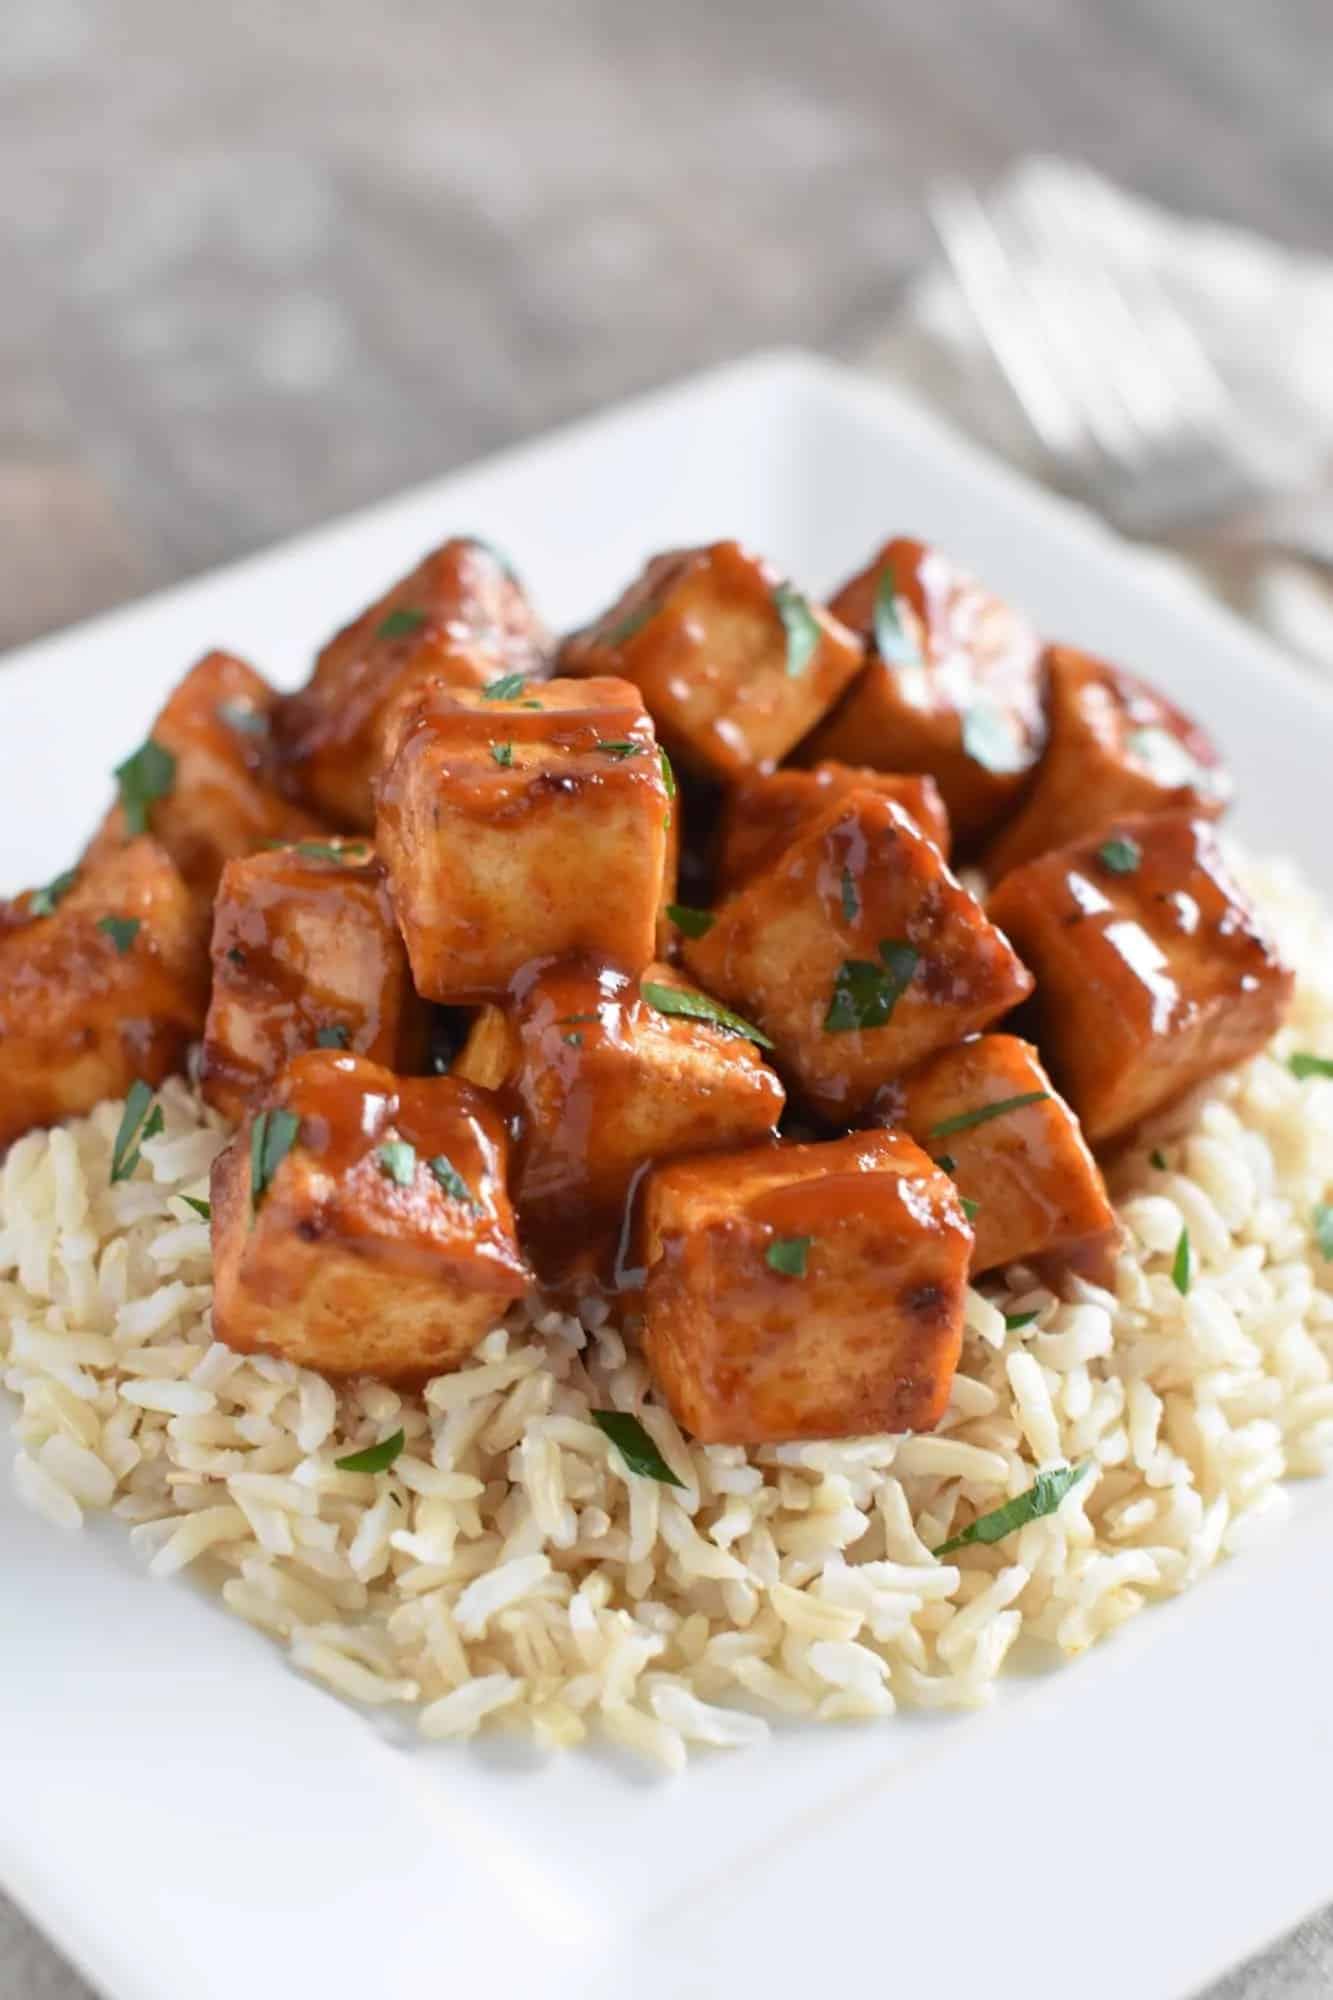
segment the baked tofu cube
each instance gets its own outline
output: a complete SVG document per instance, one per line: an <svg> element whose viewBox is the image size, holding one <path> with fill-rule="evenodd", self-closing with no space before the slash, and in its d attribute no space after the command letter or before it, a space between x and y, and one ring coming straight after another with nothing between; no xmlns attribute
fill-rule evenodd
<svg viewBox="0 0 1333 2000"><path fill-rule="evenodd" d="M271 727L276 694L247 664L229 654L213 651L198 662L176 688L154 722L148 740L119 768L120 802L110 810L89 850L89 859L99 858L137 832L150 831L166 850L201 903L212 902L224 862L272 843L320 836L321 823L279 793Z"/></svg>
<svg viewBox="0 0 1333 2000"><path fill-rule="evenodd" d="M425 1067L428 1014L414 992L382 865L365 841L304 843L231 861L224 868L212 926L213 983L205 1033L201 1088L208 1103L235 1120L295 1054L319 1046L349 1051L403 1073Z"/></svg>
<svg viewBox="0 0 1333 2000"><path fill-rule="evenodd" d="M897 801L948 859L950 825L936 784L928 776L888 774L829 761L808 770L789 768L747 779L732 789L723 811L717 865L717 890L720 895L734 890L779 856L801 829L823 813L832 802L854 790L868 790Z"/></svg>
<svg viewBox="0 0 1333 2000"><path fill-rule="evenodd" d="M685 769L723 781L775 766L820 719L862 667L862 652L855 638L830 613L792 589L776 569L731 541L660 555L602 618L566 639L559 654L559 672L582 675L620 675L639 686L665 748Z"/></svg>
<svg viewBox="0 0 1333 2000"><path fill-rule="evenodd" d="M924 772L936 778L959 846L970 847L1012 811L1038 759L1044 741L1039 640L1027 620L939 553L914 540L894 539L832 599L832 612L872 647L867 669L828 720L801 749L801 762L830 758L896 772Z"/></svg>
<svg viewBox="0 0 1333 2000"><path fill-rule="evenodd" d="M1047 654L1048 742L1034 781L1016 817L1003 829L985 861L992 881L1037 855L1096 831L1105 821L1128 814L1188 810L1201 817L1219 816L1230 798L1231 785L1216 749L1204 731L1161 695L1130 674L1068 647L1051 647Z"/></svg>
<svg viewBox="0 0 1333 2000"><path fill-rule="evenodd" d="M1252 1056L1276 1032L1294 983L1270 937L1226 867L1210 825L1184 812L1111 821L1092 838L1034 859L1006 876L987 906L1036 973L1037 1038L1045 1061L1093 1144L1115 1139L1210 1075Z"/></svg>
<svg viewBox="0 0 1333 2000"><path fill-rule="evenodd" d="M972 1232L953 1182L904 1134L877 1130L827 1142L713 1155L654 1168L648 1176L645 1203L644 1350L654 1378L677 1421L700 1442L744 1445L929 1429L945 1410L960 1351Z"/></svg>
<svg viewBox="0 0 1333 2000"><path fill-rule="evenodd" d="M49 1125L90 1110L103 1099L122 1097L137 1078L154 1086L184 1065L189 1045L202 1030L207 994L207 946L195 902L173 862L153 839L141 837L110 849L104 857L0 906L0 1149L31 1127Z"/></svg>
<svg viewBox="0 0 1333 2000"><path fill-rule="evenodd" d="M333 824L368 831L374 824L373 782L381 761L383 728L389 709L406 691L430 678L461 687L481 686L510 672L535 677L546 672L547 635L518 581L502 558L484 542L459 537L444 543L337 635L319 652L309 684L280 704L277 720L278 743L304 797Z"/></svg>
<svg viewBox="0 0 1333 2000"><path fill-rule="evenodd" d="M836 801L770 865L720 906L708 931L683 945L683 960L694 978L773 1039L777 1065L813 1112L845 1124L861 1112L879 1086L934 1051L986 1026L1026 997L1033 982L1006 939L951 874L938 849L894 800L857 790Z"/></svg>
<svg viewBox="0 0 1333 2000"><path fill-rule="evenodd" d="M502 997L516 974L533 959L587 954L633 974L653 959L667 852L670 797L652 727L636 689L625 681L559 679L533 685L513 679L478 693L430 685L398 715L380 793L376 844L388 870L393 898L419 992L436 1001L461 1002Z"/></svg>
<svg viewBox="0 0 1333 2000"><path fill-rule="evenodd" d="M906 1131L952 1176L970 1211L975 1238L971 1268L975 1274L1054 1252L1085 1260L1115 1239L1117 1223L1100 1173L1071 1111L1054 1088L1031 1045L1011 1035L991 1033L941 1051L878 1094L873 1108L875 1117Z"/></svg>
<svg viewBox="0 0 1333 2000"><path fill-rule="evenodd" d="M575 1268L607 1274L621 1235L632 1186L646 1161L772 1139L785 1102L782 1085L751 1042L712 1020L669 1011L674 1004L707 1005L697 990L673 966L651 965L640 980L570 962L541 974L507 1016L492 1007L481 1012L453 1072L490 1089L504 1088L519 1110L521 1139L514 1189L525 1244L544 1277L565 1277Z"/></svg>
<svg viewBox="0 0 1333 2000"><path fill-rule="evenodd" d="M331 1376L366 1374L412 1384L457 1366L528 1285L505 1184L506 1142L501 1116L483 1094L450 1077L404 1080L364 1058L315 1050L298 1056L282 1071L267 1100L214 1163L211 1190L215 1283L213 1318L217 1338L239 1352L271 1352Z"/></svg>

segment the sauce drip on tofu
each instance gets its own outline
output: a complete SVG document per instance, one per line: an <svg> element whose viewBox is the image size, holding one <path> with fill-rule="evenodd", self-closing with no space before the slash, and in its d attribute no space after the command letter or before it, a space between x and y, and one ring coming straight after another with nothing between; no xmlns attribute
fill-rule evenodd
<svg viewBox="0 0 1333 2000"><path fill-rule="evenodd" d="M696 1438L741 1445L932 1426L945 1408L963 1336L966 1285L1016 1265L1107 1280L1119 1229L1095 1156L1209 1076L1260 1049L1281 1022L1292 980L1209 829L1230 795L1224 764L1204 729L1136 673L1042 639L1025 616L934 548L894 537L826 603L734 541L666 552L558 650L506 561L466 535L430 552L321 649L308 685L284 699L234 656L211 653L187 673L118 774L119 795L77 866L0 908L0 1144L180 1070L202 1034L202 1093L237 1128L213 1170L214 1316L219 1339L326 1371L413 1383L458 1366L533 1282L567 1305L596 1288L633 1306L654 1389ZM951 846L984 861L990 887L949 867Z"/></svg>

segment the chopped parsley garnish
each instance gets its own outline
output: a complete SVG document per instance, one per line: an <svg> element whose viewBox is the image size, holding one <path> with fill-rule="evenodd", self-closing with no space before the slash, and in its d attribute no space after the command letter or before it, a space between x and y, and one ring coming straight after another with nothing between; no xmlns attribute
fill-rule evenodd
<svg viewBox="0 0 1333 2000"><path fill-rule="evenodd" d="M807 1235L785 1238L777 1238L765 1249L765 1262L770 1269L782 1275L800 1278L806 1277L808 1253L812 1238Z"/></svg>
<svg viewBox="0 0 1333 2000"><path fill-rule="evenodd" d="M1171 1271L1171 1281L1178 1293L1182 1296L1188 1295L1191 1286L1192 1274L1192 1260L1188 1228L1183 1226L1174 1253Z"/></svg>
<svg viewBox="0 0 1333 2000"><path fill-rule="evenodd" d="M1090 1460L1076 1466L1067 1465L1040 1471L1029 1489L972 1522L970 1526L938 1547L934 1552L938 1559L970 1544L993 1544L1032 1522L1053 1514L1066 1496L1090 1471Z"/></svg>
<svg viewBox="0 0 1333 2000"><path fill-rule="evenodd" d="M111 939L118 955L123 956L130 950L140 930L142 920L138 918L125 918L109 915L98 920L96 928Z"/></svg>
<svg viewBox="0 0 1333 2000"><path fill-rule="evenodd" d="M603 635L601 643L612 646L623 644L638 633L655 616L658 606L651 601L636 608Z"/></svg>
<svg viewBox="0 0 1333 2000"><path fill-rule="evenodd" d="M296 1141L300 1126L299 1116L285 1108L260 1111L252 1121L250 1133L251 1199L252 1213L257 1210L281 1163Z"/></svg>
<svg viewBox="0 0 1333 2000"><path fill-rule="evenodd" d="M1166 1171L1169 1166L1165 1155L1159 1147L1150 1153L1150 1163L1156 1170Z"/></svg>
<svg viewBox="0 0 1333 2000"><path fill-rule="evenodd" d="M382 1173L401 1187L410 1187L415 1179L417 1160L415 1148L408 1142L399 1139L387 1142L378 1148L378 1162Z"/></svg>
<svg viewBox="0 0 1333 2000"><path fill-rule="evenodd" d="M878 948L881 962L848 959L839 968L823 1026L827 1033L875 1029L888 1023L897 1002L910 984L921 959L915 948L903 941L881 940Z"/></svg>
<svg viewBox="0 0 1333 2000"><path fill-rule="evenodd" d="M583 1044L583 1036L581 1030L573 1030L563 1034L561 1038L566 1045L577 1048L581 1048Z"/></svg>
<svg viewBox="0 0 1333 2000"><path fill-rule="evenodd" d="M1288 1059L1288 1067L1291 1073L1299 1079L1306 1079L1312 1076L1333 1077L1333 1059L1323 1057L1307 1052L1295 1052Z"/></svg>
<svg viewBox="0 0 1333 2000"><path fill-rule="evenodd" d="M979 1201L960 1195L960 1201L966 1219L970 1222L974 1220L979 1211Z"/></svg>
<svg viewBox="0 0 1333 2000"><path fill-rule="evenodd" d="M426 613L420 609L410 608L397 608L389 612L376 627L375 639L394 640L410 636L420 630L427 622Z"/></svg>
<svg viewBox="0 0 1333 2000"><path fill-rule="evenodd" d="M359 864L365 861L369 844L363 840L354 840L342 844L312 840L302 840L295 843L276 841L268 844L276 849L287 849L307 859L338 862L353 861Z"/></svg>
<svg viewBox="0 0 1333 2000"><path fill-rule="evenodd" d="M669 904L665 910L669 920L686 936L692 939L703 938L717 922L714 912L677 904Z"/></svg>
<svg viewBox="0 0 1333 2000"><path fill-rule="evenodd" d="M246 959L243 949L238 946L234 946L227 949L226 956L228 963L238 968L245 967Z"/></svg>
<svg viewBox="0 0 1333 2000"><path fill-rule="evenodd" d="M620 760L643 754L648 746L644 744L627 740L599 740L594 747L601 752Z"/></svg>
<svg viewBox="0 0 1333 2000"><path fill-rule="evenodd" d="M446 1194L472 1208L479 1208L479 1203L464 1179L446 1156L437 1154L428 1163L430 1172Z"/></svg>
<svg viewBox="0 0 1333 2000"><path fill-rule="evenodd" d="M677 787L673 769L665 749L659 748L659 765L664 785L669 799L674 800L677 794Z"/></svg>
<svg viewBox="0 0 1333 2000"><path fill-rule="evenodd" d="M756 1027L705 995L666 986L646 980L640 987L642 998L659 1012L703 1021L744 1037L766 1048L773 1048L773 1042Z"/></svg>
<svg viewBox="0 0 1333 2000"><path fill-rule="evenodd" d="M1313 1211L1312 1220L1315 1235L1321 1255L1327 1261L1333 1261L1333 1204L1317 1204Z"/></svg>
<svg viewBox="0 0 1333 2000"><path fill-rule="evenodd" d="M1035 1323L1039 1316L1038 1311L1033 1310L1025 1312L1004 1315L1004 1322L1007 1331L1016 1331Z"/></svg>
<svg viewBox="0 0 1333 2000"><path fill-rule="evenodd" d="M77 879L78 869L71 869L58 875L47 884L31 892L28 907L29 916L38 917L51 915L59 902L67 895Z"/></svg>
<svg viewBox="0 0 1333 2000"><path fill-rule="evenodd" d="M405 1448L405 1431L401 1428L374 1445L336 1459L335 1464L338 1469L350 1472L372 1474L388 1470Z"/></svg>
<svg viewBox="0 0 1333 2000"><path fill-rule="evenodd" d="M928 1136L933 1139L946 1137L959 1132L972 1129L1000 1116L1047 1099L1050 1094L1042 1089L1020 1094L993 1102L943 1120L929 1129Z"/></svg>
<svg viewBox="0 0 1333 2000"><path fill-rule="evenodd" d="M170 794L174 785L177 761L173 753L150 737L114 770L127 831L132 836L142 835L148 830L150 806Z"/></svg>
<svg viewBox="0 0 1333 2000"><path fill-rule="evenodd" d="M316 1035L316 1046L322 1049L347 1050L350 1045L350 1032L347 1026L340 1023L319 1028Z"/></svg>
<svg viewBox="0 0 1333 2000"><path fill-rule="evenodd" d="M113 1146L110 1176L111 1184L129 1180L140 1161L142 1143L164 1131L164 1119L161 1107L155 1100L151 1086L137 1078L132 1084L126 1098L125 1107Z"/></svg>
<svg viewBox="0 0 1333 2000"><path fill-rule="evenodd" d="M512 768L514 752L512 741L491 746L491 755L495 763L502 768Z"/></svg>
<svg viewBox="0 0 1333 2000"><path fill-rule="evenodd" d="M876 648L881 659L893 665L908 665L920 663L920 652L907 633L898 604L898 594L891 568L886 567L878 582L874 602L873 625Z"/></svg>
<svg viewBox="0 0 1333 2000"><path fill-rule="evenodd" d="M527 683L526 676L520 673L510 673L491 682L481 690L481 699L488 701L509 701L520 695Z"/></svg>
<svg viewBox="0 0 1333 2000"><path fill-rule="evenodd" d="M804 673L822 638L820 625L806 597L788 584L780 584L773 590L773 601L785 630L787 644L785 672L789 678L798 678Z"/></svg>
<svg viewBox="0 0 1333 2000"><path fill-rule="evenodd" d="M955 1175L957 1164L955 1158L948 1154L942 1154L935 1159L935 1163L942 1171L951 1176Z"/></svg>
<svg viewBox="0 0 1333 2000"><path fill-rule="evenodd" d="M1098 859L1109 872L1119 875L1127 875L1136 871L1142 861L1142 848L1131 836L1118 837L1107 840L1097 850Z"/></svg>
<svg viewBox="0 0 1333 2000"><path fill-rule="evenodd" d="M962 725L962 748L971 760L996 775L1013 774L1025 769L1028 762L1027 754L1013 723L1001 710L989 703L976 702L964 713Z"/></svg>
<svg viewBox="0 0 1333 2000"><path fill-rule="evenodd" d="M849 867L844 866L841 872L840 889L840 898L843 917L845 922L850 925L857 921L861 913L861 901L855 880Z"/></svg>
<svg viewBox="0 0 1333 2000"><path fill-rule="evenodd" d="M242 700L223 701L218 706L216 712L220 720L237 733L263 738L269 736L269 716Z"/></svg>
<svg viewBox="0 0 1333 2000"><path fill-rule="evenodd" d="M211 1221L211 1204L207 1199L185 1196L179 1197L186 1206L193 1210L200 1219L207 1221Z"/></svg>
<svg viewBox="0 0 1333 2000"><path fill-rule="evenodd" d="M608 1410L595 1410L590 1413L593 1421L616 1448L629 1471L637 1475L652 1478L662 1483L680 1487L684 1485L666 1463L657 1447L639 1420L631 1414Z"/></svg>

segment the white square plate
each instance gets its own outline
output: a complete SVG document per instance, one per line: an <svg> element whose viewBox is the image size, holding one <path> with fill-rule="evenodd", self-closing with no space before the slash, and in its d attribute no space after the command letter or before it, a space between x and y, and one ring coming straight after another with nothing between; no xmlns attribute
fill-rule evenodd
<svg viewBox="0 0 1333 2000"><path fill-rule="evenodd" d="M699 1759L684 1779L665 1783L594 1752L543 1763L504 1745L409 1747L286 1669L276 1648L193 1589L140 1575L115 1524L67 1541L0 1490L0 1869L9 1887L115 2000L342 2000L446 1992L679 2000L683 1994L927 1991L953 1996L1070 1990L1082 2000L1175 2000L1333 1894L1326 1802L1333 1794L1333 1596L1327 1587L1333 1482L1304 1487L1285 1531L1063 1671L1008 1683L985 1713L776 1734L767 1750ZM191 658L214 643L237 650L287 686L304 675L312 647L434 542L453 532L483 533L511 553L554 623L569 624L599 607L651 550L738 534L819 591L894 530L934 539L1031 610L1047 633L1103 651L1156 679L1215 728L1238 773L1241 831L1257 848L1290 851L1333 888L1326 817L1333 715L1322 695L1237 622L882 388L810 358L776 355L751 361L613 413L28 650L0 672L0 882L17 887L64 867L103 803L109 769L141 737L158 701Z"/></svg>

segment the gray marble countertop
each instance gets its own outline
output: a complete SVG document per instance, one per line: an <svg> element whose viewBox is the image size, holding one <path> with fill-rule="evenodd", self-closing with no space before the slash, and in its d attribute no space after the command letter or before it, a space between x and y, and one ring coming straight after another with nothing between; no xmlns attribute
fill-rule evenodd
<svg viewBox="0 0 1333 2000"><path fill-rule="evenodd" d="M947 170L983 179L1033 149L1076 153L1142 192L1333 254L1333 77L1328 0L960 0L827 0L815 9L791 0L495 0L483 8L442 0L324 0L316 11L246 0L211 9L158 0L5 0L0 49L0 644L14 642L226 559L645 385L774 341L855 353L879 327L926 237L918 196L929 177ZM1212 1989L1207 2000L1326 2000L1333 1991L1333 1916L1325 1914ZM90 1989L0 1899L0 1994L7 2000L85 2000Z"/></svg>

